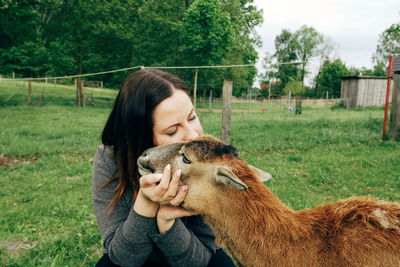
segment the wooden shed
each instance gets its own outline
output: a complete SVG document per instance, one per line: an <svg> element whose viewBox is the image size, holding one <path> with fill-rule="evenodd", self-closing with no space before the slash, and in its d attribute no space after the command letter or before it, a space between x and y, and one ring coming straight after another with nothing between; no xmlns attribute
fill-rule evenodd
<svg viewBox="0 0 400 267"><path fill-rule="evenodd" d="M383 106L385 103L387 83L387 77L381 76L346 76L342 77L341 90L341 98L343 105L347 107L358 106ZM393 80L391 80L391 88L393 88ZM390 98L391 100L391 93Z"/></svg>

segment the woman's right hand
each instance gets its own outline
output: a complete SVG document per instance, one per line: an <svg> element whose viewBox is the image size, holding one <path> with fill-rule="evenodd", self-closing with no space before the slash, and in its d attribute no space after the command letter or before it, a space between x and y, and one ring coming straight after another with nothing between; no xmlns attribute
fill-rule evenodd
<svg viewBox="0 0 400 267"><path fill-rule="evenodd" d="M168 204L175 199L178 200L182 198L182 194L186 194L183 190L179 190L179 182L181 174L180 170L175 171L171 178L171 166L168 164L164 169L163 173L151 174L145 175L140 178L140 187L139 194L141 194L146 198L151 201L159 204Z"/></svg>

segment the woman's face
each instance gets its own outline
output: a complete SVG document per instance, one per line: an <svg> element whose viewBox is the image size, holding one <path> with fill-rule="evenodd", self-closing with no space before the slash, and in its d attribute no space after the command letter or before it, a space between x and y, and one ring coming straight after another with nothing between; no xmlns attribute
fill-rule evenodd
<svg viewBox="0 0 400 267"><path fill-rule="evenodd" d="M182 141L188 141L197 137L202 133L202 128L199 119L194 111L192 103L187 94L183 90L173 89L173 94L169 97L163 100L153 111L153 120L154 124L153 129L153 140L155 145L160 145L174 143Z"/></svg>

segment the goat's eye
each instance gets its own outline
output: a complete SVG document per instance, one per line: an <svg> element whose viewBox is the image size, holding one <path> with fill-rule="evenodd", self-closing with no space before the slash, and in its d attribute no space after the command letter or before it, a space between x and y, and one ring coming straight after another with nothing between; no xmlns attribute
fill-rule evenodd
<svg viewBox="0 0 400 267"><path fill-rule="evenodd" d="M182 159L185 164L189 164L192 162L184 155L186 154L182 154Z"/></svg>

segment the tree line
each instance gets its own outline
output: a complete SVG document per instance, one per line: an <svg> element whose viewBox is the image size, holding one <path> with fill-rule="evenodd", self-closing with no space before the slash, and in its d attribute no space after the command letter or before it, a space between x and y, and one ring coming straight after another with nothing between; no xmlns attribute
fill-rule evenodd
<svg viewBox="0 0 400 267"><path fill-rule="evenodd" d="M14 73L19 77L67 76L77 74L98 72L132 66L191 66L245 64L255 64L258 58L256 48L261 46L260 36L254 30L263 22L261 10L257 9L252 0L167 0L163 1L146 0L15 0L13 1L0 1L0 74L7 75ZM336 43L312 27L305 25L293 32L285 28L275 39L275 53L266 55L263 61L266 72L258 74L262 79L264 85L271 86L271 94L277 96L288 94L318 97L324 96L327 91L331 97L340 97L340 77L348 75L386 75L387 55L400 54L400 23L396 23L381 33L373 59L375 64L372 69L348 67L340 58L334 56ZM198 74L199 94L213 90L213 95L218 96L221 91L223 78L234 79L233 94L238 96L247 92L258 75L255 67L233 69L202 69ZM107 87L118 88L128 73L102 74L101 79ZM186 69L178 72L172 69L192 87L195 69ZM305 78L309 79L311 62L317 62L318 70L315 77L311 77L312 86L305 86ZM266 95L268 90L261 90L261 94ZM100 79L95 76L84 79Z"/></svg>
<svg viewBox="0 0 400 267"><path fill-rule="evenodd" d="M15 72L18 77L34 77L59 76L97 72L133 66L179 66L237 64L255 64L257 57L256 47L262 43L254 28L262 23L262 12L253 5L252 0L167 0L163 1L149 0L17 0L0 2L0 73L8 75ZM223 77L235 80L234 87L235 94L252 86L257 73L255 67L239 69L203 71L199 72L199 81L207 84L207 88L217 94L221 90ZM106 86L118 88L127 73L114 73L100 77ZM179 76L192 84L195 70L179 71ZM85 79L98 79L98 77L89 77Z"/></svg>
<svg viewBox="0 0 400 267"><path fill-rule="evenodd" d="M344 76L363 75L368 76L387 76L388 55L400 55L400 23L392 25L379 36L376 52L372 55L372 59L374 66L370 69L363 67L361 68L349 67L339 58L334 55L335 49L335 43L329 38L320 33L315 28L304 25L294 32L284 29L275 39L275 53L266 55L263 61L266 72L261 75L264 84L263 88L269 90L261 90L261 93L265 96L271 92L273 96L287 95L290 91L292 95L298 95L310 97L323 97L327 92L330 97L340 97L341 77ZM314 77L311 77L312 86L305 86L304 80L309 71L310 64L312 61L318 65L318 70Z"/></svg>

